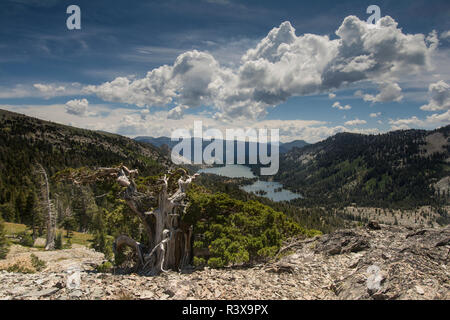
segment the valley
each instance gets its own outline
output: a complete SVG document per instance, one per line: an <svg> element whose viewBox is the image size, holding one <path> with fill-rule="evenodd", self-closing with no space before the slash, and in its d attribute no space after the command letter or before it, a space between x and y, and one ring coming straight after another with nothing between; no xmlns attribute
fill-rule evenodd
<svg viewBox="0 0 450 320"><path fill-rule="evenodd" d="M444 267L448 262L445 253L448 247L448 152L448 126L431 133L425 131L397 132L379 136L339 135L316 144L293 148L282 155L280 172L271 180L255 175L255 166L232 165L204 168L189 166L185 170L199 173L186 195L189 203L180 223L192 225L193 250L190 264L177 271L163 272L151 280L142 273L134 251L124 251L122 256L113 250L115 239L125 232L144 244L148 241L141 222L121 198L126 189L107 179L92 180L96 173L118 165L126 165L143 173L134 179L137 190L148 197L146 206L158 206L154 196L164 173L176 169L168 157L167 149L116 135L73 128L3 111L0 115L0 145L3 160L0 169L0 213L6 221L6 241L9 251L0 264L0 299L314 299L448 299L448 272ZM56 235L64 240L56 251L45 251L46 221L40 185L42 180L33 166L41 162L50 175L50 196L57 225ZM374 289L361 282L371 265L376 265L387 280ZM72 264L81 268L81 288L74 290L65 288L66 271ZM392 139L395 146L400 138L408 146L380 161L375 161ZM405 274L419 265L425 273L408 281L394 272L394 261L400 263ZM352 148L355 139L375 139L370 153ZM88 180L87 184L73 183L68 177ZM419 166L424 173L416 175L413 170ZM12 161L11 154L20 161ZM400 192L394 188L401 184Z"/></svg>

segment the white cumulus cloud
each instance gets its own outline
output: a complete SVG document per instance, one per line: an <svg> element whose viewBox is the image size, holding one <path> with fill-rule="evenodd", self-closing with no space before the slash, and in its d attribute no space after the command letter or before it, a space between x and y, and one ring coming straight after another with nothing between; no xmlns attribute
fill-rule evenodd
<svg viewBox="0 0 450 320"><path fill-rule="evenodd" d="M167 118L170 119L178 120L183 118L184 114L184 110L185 110L189 108L188 106L180 105L179 105L170 110L167 114Z"/></svg>
<svg viewBox="0 0 450 320"><path fill-rule="evenodd" d="M332 108L336 108L340 110L350 110L351 108L351 106L349 105L342 106L340 103L341 102L336 101L338 102L333 103Z"/></svg>
<svg viewBox="0 0 450 320"><path fill-rule="evenodd" d="M41 92L45 97L51 97L56 96L61 93L65 91L65 87L63 86L56 86L52 84L43 84L37 83L33 85L33 86Z"/></svg>
<svg viewBox="0 0 450 320"><path fill-rule="evenodd" d="M272 30L255 47L250 49L242 56L240 64L232 68L222 66L211 53L192 50L178 56L173 65L165 65L149 71L145 77L140 79L132 79L120 77L99 85L92 85L84 88L84 92L95 94L104 100L132 104L142 107L167 106L173 103L193 107L205 105L215 108L215 119L256 119L264 116L268 109L285 101L291 97L328 92L359 81L369 81L380 84L380 93L375 96L368 95L367 99L377 102L390 101L398 101L402 99L400 86L390 81L405 75L417 74L431 67L430 58L438 43L436 32L427 36L420 34L404 34L392 17L386 16L379 20L379 28L372 28L365 22L354 16L347 16L336 32L337 38L332 40L326 35L306 34L297 36L294 28L288 20Z"/></svg>
<svg viewBox="0 0 450 320"><path fill-rule="evenodd" d="M66 112L69 114L80 116L86 116L90 114L88 110L89 103L87 99L83 98L84 99L76 99L66 102L65 107Z"/></svg>
<svg viewBox="0 0 450 320"><path fill-rule="evenodd" d="M435 83L430 84L429 88L430 100L428 104L421 106L420 110L421 109L425 111L429 111L446 110L450 109L450 86L445 82L441 80Z"/></svg>
<svg viewBox="0 0 450 320"><path fill-rule="evenodd" d="M397 83L391 82L383 82L379 84L380 91L376 96L369 94L364 94L359 90L355 92L355 96L361 96L364 101L377 102L393 102L391 101L400 102L403 98L402 91L400 87Z"/></svg>
<svg viewBox="0 0 450 320"><path fill-rule="evenodd" d="M442 39L446 39L450 38L450 30L448 30L446 31L441 33L440 38Z"/></svg>

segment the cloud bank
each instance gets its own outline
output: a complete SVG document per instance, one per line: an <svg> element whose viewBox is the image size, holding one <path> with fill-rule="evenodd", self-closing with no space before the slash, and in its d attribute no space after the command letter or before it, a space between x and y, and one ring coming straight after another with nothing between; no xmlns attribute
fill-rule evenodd
<svg viewBox="0 0 450 320"><path fill-rule="evenodd" d="M390 120L391 128L393 130L405 129L409 129L413 127L429 128L434 128L447 125L450 123L450 110L446 111L446 112L439 114L436 113L426 117L424 120L420 119L416 116L410 117L412 118L402 119Z"/></svg>
<svg viewBox="0 0 450 320"><path fill-rule="evenodd" d="M173 128L185 128L192 131L194 121L202 121L205 129L213 128L225 131L230 125L216 119L193 114L185 114L183 118L169 117L169 110L160 111L149 113L147 109L133 111L128 108L117 108L112 110L104 105L88 104L87 112L90 116L86 117L75 114L79 110L83 114L83 108L71 113L67 112L67 104L54 104L52 105L0 105L0 109L4 109L29 115L42 119L82 128L112 132L131 137L139 135L160 136L171 136ZM301 139L311 143L317 142L337 133L344 132L365 133L369 134L381 132L376 128L363 129L352 126L332 125L328 122L315 120L264 120L260 121L254 120L237 119L233 123L233 127L246 129L253 128L279 129L280 141L287 142L297 139ZM83 101L69 103L79 106Z"/></svg>
<svg viewBox="0 0 450 320"><path fill-rule="evenodd" d="M268 109L286 101L290 97L332 92L332 91L360 81L370 81L379 85L380 93L376 95L363 95L364 100L374 102L399 101L403 98L400 87L394 80L406 75L416 74L431 68L431 56L438 43L438 38L435 32L427 36L420 34L404 34L392 17L386 16L380 19L378 28L374 28L355 16L347 16L336 32L337 39L331 39L327 36L311 34L296 35L295 30L289 21L284 22L278 27L274 28L255 47L250 49L242 56L240 64L233 68L221 66L212 54L195 50L186 52L178 56L173 65L165 65L149 71L143 79L133 79L119 77L99 85L86 86L83 91L88 94L94 94L106 101L133 104L141 107L164 106L176 106L170 117L181 118L184 114L178 104L191 108L202 106L210 106L214 108L214 118L219 120L258 119L266 115Z"/></svg>

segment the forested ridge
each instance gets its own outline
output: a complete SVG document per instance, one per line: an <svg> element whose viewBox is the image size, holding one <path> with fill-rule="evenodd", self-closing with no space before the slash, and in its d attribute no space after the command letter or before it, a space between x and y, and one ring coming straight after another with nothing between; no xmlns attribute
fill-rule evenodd
<svg viewBox="0 0 450 320"><path fill-rule="evenodd" d="M403 130L375 135L368 135L348 133L340 133L316 144L294 149L280 157L280 170L274 179L281 182L288 188L304 195L304 199L294 201L299 205L329 204L337 206L353 204L386 207L396 206L411 207L422 205L441 205L449 202L448 179L450 172L449 154L450 148L449 139L450 125L433 131L419 130Z"/></svg>
<svg viewBox="0 0 450 320"><path fill-rule="evenodd" d="M0 110L0 203L4 218L18 222L30 223L33 207L39 196L40 175L36 173L36 164L41 164L45 169L50 177L59 171L68 168L112 166L121 163L140 170L144 175L156 174L169 166L169 160L157 148L118 135L75 128L41 120L6 111Z"/></svg>

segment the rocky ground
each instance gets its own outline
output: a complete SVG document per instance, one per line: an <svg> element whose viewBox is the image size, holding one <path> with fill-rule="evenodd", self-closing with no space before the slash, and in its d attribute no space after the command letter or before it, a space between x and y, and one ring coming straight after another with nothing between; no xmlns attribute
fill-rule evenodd
<svg viewBox="0 0 450 320"><path fill-rule="evenodd" d="M171 272L155 277L144 277L137 275L118 275L94 272L94 267L103 261L103 255L82 247L53 252L33 251L35 255L46 262L46 268L42 272L27 274L0 271L0 299L275 299L450 299L450 271L449 262L450 240L450 227L431 229L414 229L396 226L380 225L374 223L367 227L355 230L344 230L313 239L292 241L281 254L282 258L276 262L245 269L207 269L181 273ZM67 274L65 270L74 264L81 268L81 282L79 288L68 289L66 285ZM26 260L27 251L16 246L9 255L5 263L9 263Z"/></svg>

